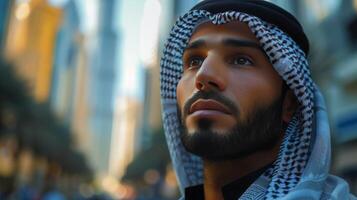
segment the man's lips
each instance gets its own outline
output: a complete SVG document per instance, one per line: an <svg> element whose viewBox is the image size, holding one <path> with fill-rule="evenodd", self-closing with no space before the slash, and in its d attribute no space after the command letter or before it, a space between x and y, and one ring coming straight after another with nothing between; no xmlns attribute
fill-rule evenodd
<svg viewBox="0 0 357 200"><path fill-rule="evenodd" d="M197 111L211 110L216 111L223 112L221 113L228 114L232 114L227 107L217 101L210 99L200 99L196 101L191 105L189 112L189 114L191 114Z"/></svg>

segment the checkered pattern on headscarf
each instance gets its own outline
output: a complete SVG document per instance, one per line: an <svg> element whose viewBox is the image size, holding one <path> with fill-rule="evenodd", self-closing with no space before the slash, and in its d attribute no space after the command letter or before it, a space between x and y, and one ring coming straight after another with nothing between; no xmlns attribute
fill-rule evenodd
<svg viewBox="0 0 357 200"><path fill-rule="evenodd" d="M259 41L261 45L273 66L278 73L297 97L299 104L298 110L288 126L282 143L280 149L279 155L272 168L268 170L264 174L270 181L264 196L256 199L264 198L271 199L282 197L290 191L299 181L308 159L313 120L313 110L315 85L311 78L305 54L291 38L277 27L258 18L247 14L233 11L215 14L214 15L206 11L200 10L193 10L179 18L172 30L166 44L161 62L161 95L163 111L163 119L164 127L169 149L180 185L181 191L186 187L203 183L203 171L202 160L198 157L187 152L182 145L179 135L179 120L176 108L176 88L183 72L182 64L182 56L185 48L195 28L201 21L209 19L214 24L222 24L236 20L246 23Z"/></svg>

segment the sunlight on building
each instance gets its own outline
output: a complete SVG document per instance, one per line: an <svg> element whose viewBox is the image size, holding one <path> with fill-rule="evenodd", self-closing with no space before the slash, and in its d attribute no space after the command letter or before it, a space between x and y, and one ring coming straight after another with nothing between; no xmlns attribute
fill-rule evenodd
<svg viewBox="0 0 357 200"><path fill-rule="evenodd" d="M22 2L24 3L20 3L17 7L15 15L18 20L22 20L26 19L29 15L30 13L30 6L28 2Z"/></svg>
<svg viewBox="0 0 357 200"><path fill-rule="evenodd" d="M37 101L42 102L46 101L48 98L50 93L51 77L53 60L53 56L57 32L60 25L62 14L62 10L57 8L51 7L45 0L37 1L26 1L22 0L14 3L14 9L9 17L9 22L4 51L7 58L8 59L16 64L15 68L20 77L26 80L31 89L31 93Z"/></svg>
<svg viewBox="0 0 357 200"><path fill-rule="evenodd" d="M99 5L99 1L97 0L84 0L86 1L81 0L79 1L77 1L79 5L81 5L80 9L83 9L83 24L81 28L84 30L82 31L88 34L93 32L97 30L99 25L99 13L98 9Z"/></svg>
<svg viewBox="0 0 357 200"><path fill-rule="evenodd" d="M355 11L357 12L357 0L354 0L353 3Z"/></svg>
<svg viewBox="0 0 357 200"><path fill-rule="evenodd" d="M157 49L159 33L159 29L161 10L161 5L159 0L146 0L145 2L143 15L141 23L140 34L140 58L146 67L150 67L155 61L157 57L157 52L156 54Z"/></svg>
<svg viewBox="0 0 357 200"><path fill-rule="evenodd" d="M139 118L141 111L141 103L136 99L128 97L118 97L116 109L113 126L113 132L111 141L109 165L109 171L110 175L120 178L125 174L125 170L128 165L134 158L135 145L136 134L139 122L138 118Z"/></svg>

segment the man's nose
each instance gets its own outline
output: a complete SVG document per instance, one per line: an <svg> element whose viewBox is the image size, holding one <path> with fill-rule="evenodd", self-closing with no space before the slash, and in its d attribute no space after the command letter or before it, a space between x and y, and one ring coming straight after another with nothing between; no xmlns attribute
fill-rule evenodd
<svg viewBox="0 0 357 200"><path fill-rule="evenodd" d="M224 73L225 68L221 59L216 56L212 55L213 56L207 56L201 66L199 70L197 71L195 79L195 85L198 90L203 91L215 90L224 91L226 87L225 72Z"/></svg>

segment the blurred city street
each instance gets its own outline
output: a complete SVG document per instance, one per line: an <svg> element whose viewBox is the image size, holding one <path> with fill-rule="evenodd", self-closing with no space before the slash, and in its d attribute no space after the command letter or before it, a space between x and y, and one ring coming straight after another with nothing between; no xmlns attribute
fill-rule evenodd
<svg viewBox="0 0 357 200"><path fill-rule="evenodd" d="M160 87L160 58L169 32L176 19L200 0L0 0L0 199L19 200L60 200L64 199L87 200L176 200L180 196L175 174L172 167L161 120ZM332 172L349 181L352 192L357 195L357 0L307 0L270 0L292 12L301 22L310 40L311 50L309 60L313 78L324 93L327 103L333 143Z"/></svg>

